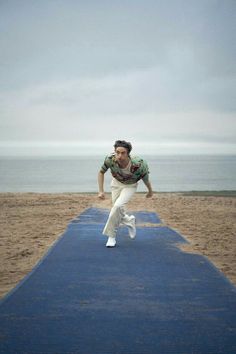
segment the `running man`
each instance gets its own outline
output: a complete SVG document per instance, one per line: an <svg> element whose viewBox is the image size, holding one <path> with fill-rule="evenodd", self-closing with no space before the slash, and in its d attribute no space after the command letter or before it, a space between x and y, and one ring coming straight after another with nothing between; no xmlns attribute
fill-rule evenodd
<svg viewBox="0 0 236 354"><path fill-rule="evenodd" d="M149 170L146 161L138 157L129 156L132 149L131 143L121 140L117 140L114 145L114 153L107 156L98 174L98 182L99 190L98 199L105 199L104 188L104 175L109 168L113 177L111 182L112 206L109 216L103 231L103 234L108 237L106 247L114 247L116 244L116 237L117 231L120 225L124 225L128 227L129 235L133 240L136 236L135 217L126 213L125 207L136 191L138 185L138 181L142 179L148 190L146 197L151 198L153 194L151 183L149 179Z"/></svg>

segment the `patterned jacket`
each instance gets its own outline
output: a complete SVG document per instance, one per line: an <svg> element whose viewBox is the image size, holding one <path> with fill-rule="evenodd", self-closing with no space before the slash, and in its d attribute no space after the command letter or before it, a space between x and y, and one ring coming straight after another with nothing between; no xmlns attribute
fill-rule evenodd
<svg viewBox="0 0 236 354"><path fill-rule="evenodd" d="M106 157L102 166L100 172L104 173L110 168L112 176L120 182L126 184L131 184L135 183L141 179L145 182L148 182L149 178L149 171L148 166L146 161L138 157L130 157L131 159L130 175L124 174L123 175L122 170L119 165L115 158L115 154L111 154Z"/></svg>

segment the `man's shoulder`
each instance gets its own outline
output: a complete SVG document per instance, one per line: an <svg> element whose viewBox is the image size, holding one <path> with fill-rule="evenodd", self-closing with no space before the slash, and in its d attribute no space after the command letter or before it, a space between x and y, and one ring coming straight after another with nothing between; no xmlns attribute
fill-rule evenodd
<svg viewBox="0 0 236 354"><path fill-rule="evenodd" d="M110 164L113 164L111 163L115 162L115 155L116 154L112 153L110 154L105 157L105 161Z"/></svg>
<svg viewBox="0 0 236 354"><path fill-rule="evenodd" d="M138 156L131 156L131 160L132 164L141 164L146 161L142 158Z"/></svg>

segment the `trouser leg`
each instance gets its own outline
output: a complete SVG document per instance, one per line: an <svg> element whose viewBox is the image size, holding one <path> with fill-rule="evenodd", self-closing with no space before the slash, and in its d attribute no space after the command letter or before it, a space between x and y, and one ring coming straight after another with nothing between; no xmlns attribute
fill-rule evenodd
<svg viewBox="0 0 236 354"><path fill-rule="evenodd" d="M115 237L119 226L121 224L128 226L130 225L132 220L133 220L133 217L126 214L125 209L126 204L127 204L133 195L136 191L137 187L135 186L131 186L133 187L122 187L119 191L116 187L113 191L112 196L113 206L111 210L106 224L103 231L103 234L108 236L111 237Z"/></svg>

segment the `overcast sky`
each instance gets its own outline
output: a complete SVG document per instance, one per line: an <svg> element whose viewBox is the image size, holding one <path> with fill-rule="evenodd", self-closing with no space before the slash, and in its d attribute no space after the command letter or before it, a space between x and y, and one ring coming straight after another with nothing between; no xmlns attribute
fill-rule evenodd
<svg viewBox="0 0 236 354"><path fill-rule="evenodd" d="M222 0L106 0L83 1L75 0L21 0L0 1L0 154L77 154L111 152L115 139L123 139L133 142L135 152L164 154L173 153L236 153L235 66L236 0Z"/></svg>

